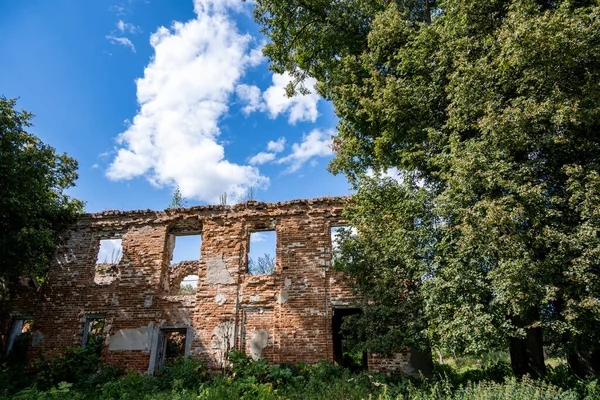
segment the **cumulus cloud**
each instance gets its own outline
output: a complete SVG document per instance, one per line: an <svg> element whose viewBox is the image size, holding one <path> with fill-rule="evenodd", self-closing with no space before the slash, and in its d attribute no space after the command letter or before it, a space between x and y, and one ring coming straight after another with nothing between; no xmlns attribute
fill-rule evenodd
<svg viewBox="0 0 600 400"><path fill-rule="evenodd" d="M240 100L246 104L243 108L242 111L247 115L261 108L261 89L254 85L241 84L236 87L236 94Z"/></svg>
<svg viewBox="0 0 600 400"><path fill-rule="evenodd" d="M120 37L112 35L107 35L106 37L112 44L116 44L124 46L130 48L133 52L137 52L134 45L131 41L131 40L125 37Z"/></svg>
<svg viewBox="0 0 600 400"><path fill-rule="evenodd" d="M253 165L258 165L266 163L275 160L276 154L284 150L286 140L283 136L276 141L269 141L267 145L267 151L258 153L249 159L249 163Z"/></svg>
<svg viewBox="0 0 600 400"><path fill-rule="evenodd" d="M319 129L315 129L308 134L303 135L302 141L299 143L294 143L292 146L292 153L275 161L280 164L289 164L289 165L285 172L291 173L296 171L302 167L302 165L315 157L324 157L332 155L333 153L331 146L332 142L331 139L334 134L334 130L328 130L322 131Z"/></svg>
<svg viewBox="0 0 600 400"><path fill-rule="evenodd" d="M251 50L245 57L245 62L250 66L255 66L260 65L264 60L265 62L265 58L263 55L262 50L266 42L262 42L259 46Z"/></svg>
<svg viewBox="0 0 600 400"><path fill-rule="evenodd" d="M274 153L266 152L261 152L249 158L249 163L253 165L259 165L272 161L277 157Z"/></svg>
<svg viewBox="0 0 600 400"><path fill-rule="evenodd" d="M236 92L241 101L247 104L242 110L246 114L256 111L267 112L271 118L275 118L282 114L288 114L288 123L293 124L299 121L308 121L315 122L318 116L317 104L320 99L319 95L314 91L306 95L298 94L290 98L286 94L286 87L292 79L288 72L281 74L273 74L272 79L272 84L262 94L257 86L241 85ZM312 78L308 78L304 84L309 88L313 88L317 81Z"/></svg>
<svg viewBox="0 0 600 400"><path fill-rule="evenodd" d="M230 199L239 199L246 193L248 187L263 188L268 185L268 178L262 176L255 167L233 163L226 159L223 145L218 142L219 131L218 121L228 109L229 98L252 58L248 56L251 37L240 33L229 14L230 10L241 10L242 4L239 0L194 0L196 18L184 23L176 22L169 28L161 27L150 37L150 43L154 50L154 56L145 69L143 77L137 80L137 98L140 108L132 123L117 139L119 147L115 158L107 171L107 175L111 180L130 179L142 176L156 186L179 186L182 196L215 203L223 192L227 192Z"/></svg>
<svg viewBox="0 0 600 400"><path fill-rule="evenodd" d="M267 149L268 151L272 151L276 153L280 152L284 150L286 140L285 137L281 137L276 141L269 141L267 145Z"/></svg>
<svg viewBox="0 0 600 400"><path fill-rule="evenodd" d="M286 87L292 79L287 72L283 74L274 74L272 78L272 85L264 92L263 96L266 108L272 118L276 117L280 114L288 112L289 114L288 119L289 123L294 124L298 121L308 121L315 122L318 116L317 105L320 98L313 89L311 93L304 95L299 94L292 97L287 97L286 92ZM317 82L312 78L308 78L305 83L308 88L312 89Z"/></svg>
<svg viewBox="0 0 600 400"><path fill-rule="evenodd" d="M250 239L251 243L255 243L266 242L267 240L267 234L262 232L251 232Z"/></svg>

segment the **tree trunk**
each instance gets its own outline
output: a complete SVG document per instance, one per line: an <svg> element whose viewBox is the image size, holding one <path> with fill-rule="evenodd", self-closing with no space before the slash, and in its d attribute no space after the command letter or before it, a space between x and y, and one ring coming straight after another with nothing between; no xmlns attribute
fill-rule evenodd
<svg viewBox="0 0 600 400"><path fill-rule="evenodd" d="M425 14L425 23L429 25L430 23L431 25L431 7L430 0L425 0L425 6L424 10Z"/></svg>
<svg viewBox="0 0 600 400"><path fill-rule="evenodd" d="M592 352L576 349L568 351L567 358L567 362L571 370L579 379L583 379L589 376L595 375L600 373L600 350L595 350Z"/></svg>
<svg viewBox="0 0 600 400"><path fill-rule="evenodd" d="M540 378L545 375L546 369L544 361L542 328L528 328L528 326L538 319L539 315L537 309L532 309L524 316L510 317L516 327L524 328L526 332L526 338L510 338L509 340L511 363L512 368L515 375L520 378L527 374L534 379Z"/></svg>

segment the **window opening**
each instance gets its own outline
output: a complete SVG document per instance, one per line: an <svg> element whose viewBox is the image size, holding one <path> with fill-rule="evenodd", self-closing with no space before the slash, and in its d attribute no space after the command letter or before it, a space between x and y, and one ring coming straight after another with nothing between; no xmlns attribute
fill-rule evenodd
<svg viewBox="0 0 600 400"><path fill-rule="evenodd" d="M348 226L338 226L334 227L331 227L330 233L331 237L331 244L332 264L336 259L339 255L339 252L341 248L342 241L347 235L352 236L356 235L357 231L356 228L352 228Z"/></svg>
<svg viewBox="0 0 600 400"><path fill-rule="evenodd" d="M176 264L185 261L192 261L199 260L200 258L202 242L202 238L200 234L193 234L191 235L175 235L175 241L172 253L171 264Z"/></svg>
<svg viewBox="0 0 600 400"><path fill-rule="evenodd" d="M191 295L196 294L197 288L198 279L198 275L189 275L185 277L184 277L182 281L181 282L179 292L180 295Z"/></svg>
<svg viewBox="0 0 600 400"><path fill-rule="evenodd" d="M82 344L82 348L91 345L101 345L103 338L103 334L105 323L105 315L91 315L86 317L84 325Z"/></svg>
<svg viewBox="0 0 600 400"><path fill-rule="evenodd" d="M342 324L345 318L352 315L359 315L363 313L360 309L352 308L334 308L332 319L332 341L333 345L334 359L338 365L349 369L353 371L365 370L368 368L366 352L355 352L351 350L348 342L347 333L342 330Z"/></svg>
<svg viewBox="0 0 600 400"><path fill-rule="evenodd" d="M122 249L122 239L100 239L100 245L95 267L94 283L101 285L111 284L119 275L118 264L120 263L123 254Z"/></svg>
<svg viewBox="0 0 600 400"><path fill-rule="evenodd" d="M274 272L276 264L276 231L271 231L250 232L250 243L248 255L248 266L247 270L250 275L269 274Z"/></svg>
<svg viewBox="0 0 600 400"><path fill-rule="evenodd" d="M28 347L31 335L33 328L33 319L29 318L20 318L14 320L7 346L7 355L14 351L16 353L25 354Z"/></svg>

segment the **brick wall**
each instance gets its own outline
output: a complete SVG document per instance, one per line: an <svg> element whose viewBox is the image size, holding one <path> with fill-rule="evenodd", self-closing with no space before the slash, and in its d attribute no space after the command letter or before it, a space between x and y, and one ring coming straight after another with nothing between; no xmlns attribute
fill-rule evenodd
<svg viewBox="0 0 600 400"><path fill-rule="evenodd" d="M275 362L300 362L333 361L332 328L332 308L348 306L351 294L341 274L331 271L331 227L345 224L342 215L345 198L322 198L269 204L252 201L232 206L204 206L158 212L148 210L127 212L113 211L83 215L65 236L57 251L55 263L51 266L47 281L39 288L21 286L11 294L10 300L1 302L0 317L1 340L4 348L13 320L24 316L33 317L37 339L28 354L52 354L64 346L81 346L86 316L99 314L105 318L103 353L106 361L145 373L154 362L160 329L191 327L189 354L206 360L210 366L219 367L228 350L235 348L248 352L255 347L260 356ZM247 268L250 231L274 230L277 236L275 272L268 275L248 275ZM109 278L94 280L100 239L122 238L123 257ZM175 235L202 234L201 259L170 265ZM405 370L410 360L409 350L389 358L370 356L370 368L384 371ZM199 275L196 295L178 296L178 284L188 274Z"/></svg>

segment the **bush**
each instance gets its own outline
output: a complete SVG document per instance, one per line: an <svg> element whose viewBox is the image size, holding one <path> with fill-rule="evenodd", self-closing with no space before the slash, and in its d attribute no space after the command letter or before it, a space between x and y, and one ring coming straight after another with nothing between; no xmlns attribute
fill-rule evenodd
<svg viewBox="0 0 600 400"><path fill-rule="evenodd" d="M380 400L405 399L410 400L467 399L490 400L513 399L566 400L576 399L589 400L600 399L600 386L597 381L585 382L574 380L567 369L557 367L550 369L546 380L516 380L506 362L486 363L484 368L474 369L455 368L448 366L438 366L432 379L417 379L405 377L391 377L369 372L355 373L332 364L292 364L270 365L266 360L254 361L243 353L235 351L230 354L230 366L223 374L208 371L200 360L180 357L174 364L166 366L155 376L141 375L131 372L122 378L114 367L92 368L94 358L83 349L70 349L72 358L68 360L66 355L44 365L47 370L45 384L49 384L80 365L81 371L75 371L74 383L59 382L47 387L35 384L13 395L0 398L31 399L83 399L134 400L143 399L208 400L235 399L354 400L363 399Z"/></svg>
<svg viewBox="0 0 600 400"><path fill-rule="evenodd" d="M49 360L42 358L34 363L34 367L38 372L36 382L39 387L43 389L49 389L56 386L62 382L72 383L79 385L88 383L90 378L98 372L103 367L103 361L100 355L102 344L98 342L91 341L89 345L84 348L76 347L67 347L63 353Z"/></svg>

